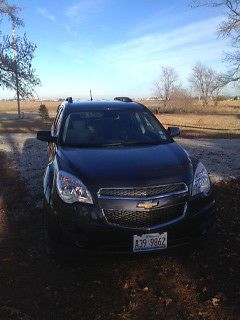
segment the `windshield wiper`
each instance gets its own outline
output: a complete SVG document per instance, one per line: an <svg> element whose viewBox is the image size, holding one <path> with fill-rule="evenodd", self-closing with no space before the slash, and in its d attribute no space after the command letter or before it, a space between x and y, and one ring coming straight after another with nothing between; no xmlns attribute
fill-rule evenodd
<svg viewBox="0 0 240 320"><path fill-rule="evenodd" d="M122 146L143 145L157 145L162 143L159 141L150 142L136 141L125 141L127 142L123 141L125 142L112 143L100 144L97 146L104 147L109 147Z"/></svg>
<svg viewBox="0 0 240 320"><path fill-rule="evenodd" d="M123 145L158 145L162 143L161 141L143 142L145 141L131 141L127 142L124 142Z"/></svg>
<svg viewBox="0 0 240 320"><path fill-rule="evenodd" d="M115 146L121 146L124 144L120 143L111 143L109 144L77 144L71 145L67 144L69 145L64 145L64 147L80 148L81 148L102 147L106 147L110 146L108 147Z"/></svg>
<svg viewBox="0 0 240 320"><path fill-rule="evenodd" d="M132 146L137 145L135 146L146 145L158 145L162 143L166 143L165 142L164 140L163 142L159 141L146 142L140 141L131 141L127 142L123 142L111 143L93 144L80 144L68 145L64 145L65 147L82 148L107 147L111 147L128 146Z"/></svg>

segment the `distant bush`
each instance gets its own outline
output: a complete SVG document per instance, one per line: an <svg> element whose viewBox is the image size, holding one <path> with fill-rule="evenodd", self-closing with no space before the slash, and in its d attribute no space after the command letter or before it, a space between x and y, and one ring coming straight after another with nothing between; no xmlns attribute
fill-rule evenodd
<svg viewBox="0 0 240 320"><path fill-rule="evenodd" d="M49 118L49 113L47 108L45 104L41 104L39 107L38 111L40 116L42 119L43 120L48 120Z"/></svg>
<svg viewBox="0 0 240 320"><path fill-rule="evenodd" d="M157 114L159 113L158 110L159 112L158 107L154 106L148 106L148 107L152 113Z"/></svg>
<svg viewBox="0 0 240 320"><path fill-rule="evenodd" d="M173 112L186 113L193 112L194 105L194 101L192 97L187 91L187 90L182 89L178 89L176 90L175 90L171 97L169 109Z"/></svg>
<svg viewBox="0 0 240 320"><path fill-rule="evenodd" d="M195 111L194 109L195 105L194 100L191 96L186 90L182 89L176 89L172 94L167 104L162 100L148 101L147 106L154 114L169 113L190 113Z"/></svg>

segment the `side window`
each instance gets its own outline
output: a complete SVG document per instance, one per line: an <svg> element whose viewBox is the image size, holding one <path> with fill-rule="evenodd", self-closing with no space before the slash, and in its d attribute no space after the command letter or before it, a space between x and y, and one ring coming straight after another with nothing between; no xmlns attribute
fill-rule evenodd
<svg viewBox="0 0 240 320"><path fill-rule="evenodd" d="M56 136L58 132L60 121L61 123L62 113L63 109L62 108L60 109L59 110L57 114L54 122L52 126L51 132L53 136Z"/></svg>
<svg viewBox="0 0 240 320"><path fill-rule="evenodd" d="M145 131L144 123L142 117L139 117L141 116L137 113L135 113L135 115L136 119L139 124L140 130L141 128L141 132L144 136L146 129Z"/></svg>
<svg viewBox="0 0 240 320"><path fill-rule="evenodd" d="M157 132L160 137L163 141L167 140L167 137L163 130L161 128L160 124L154 118L149 115L149 113L145 112L141 115L142 117L144 122L145 122L147 130L148 130L153 133L155 133Z"/></svg>

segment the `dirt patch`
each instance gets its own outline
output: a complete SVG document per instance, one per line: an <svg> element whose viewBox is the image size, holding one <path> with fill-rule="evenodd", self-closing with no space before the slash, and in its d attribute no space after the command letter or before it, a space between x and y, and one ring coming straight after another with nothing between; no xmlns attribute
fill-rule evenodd
<svg viewBox="0 0 240 320"><path fill-rule="evenodd" d="M165 256L144 256L137 258L109 257L101 259L83 259L77 262L58 263L51 260L45 255L43 236L42 210L34 208L31 201L26 200L27 190L18 175L11 169L12 165L5 153L0 152L1 169L0 174L0 194L1 198L0 221L0 254L1 258L0 267L0 320L24 319L28 320L73 319L117 319L121 320L130 319L183 319L214 320L218 319L231 320L239 319L240 280L239 275L240 255L240 239L239 235L240 217L239 213L240 203L239 195L240 191L240 179L227 182L222 182L216 185L217 213L216 231L207 244L206 248L185 250Z"/></svg>

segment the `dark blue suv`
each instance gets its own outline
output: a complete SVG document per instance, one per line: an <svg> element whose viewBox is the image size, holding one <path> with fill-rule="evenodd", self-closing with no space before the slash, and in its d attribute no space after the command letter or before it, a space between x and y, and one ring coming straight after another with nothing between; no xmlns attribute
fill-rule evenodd
<svg viewBox="0 0 240 320"><path fill-rule="evenodd" d="M206 235L214 222L214 202L211 185L207 171L201 162L191 157L172 138L179 133L179 128L171 127L166 130L149 110L141 104L118 98L118 101L82 101L78 102L66 101L59 108L51 131L40 131L36 137L40 140L49 142L49 161L44 176L44 206L49 247L52 252L63 252L67 249L77 252L110 252L135 253L159 251L192 242L196 239Z"/></svg>

